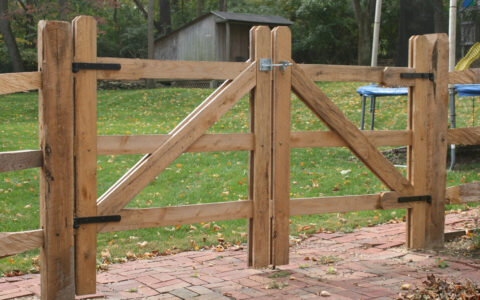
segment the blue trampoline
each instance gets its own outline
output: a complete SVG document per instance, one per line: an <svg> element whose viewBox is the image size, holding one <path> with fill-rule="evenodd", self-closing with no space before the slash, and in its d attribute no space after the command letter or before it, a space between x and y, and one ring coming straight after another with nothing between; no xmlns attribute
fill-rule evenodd
<svg viewBox="0 0 480 300"><path fill-rule="evenodd" d="M404 87L396 88L386 88L380 87L374 84L360 87L355 91L362 96L362 105L361 126L361 130L365 129L364 128L365 115L366 97L370 98L370 102L371 124L370 129L372 130L374 129L375 111L376 101L376 97L385 96L391 96L408 95L408 88Z"/></svg>
<svg viewBox="0 0 480 300"><path fill-rule="evenodd" d="M456 84L454 87L456 92L459 97L467 97L480 96L480 84Z"/></svg>

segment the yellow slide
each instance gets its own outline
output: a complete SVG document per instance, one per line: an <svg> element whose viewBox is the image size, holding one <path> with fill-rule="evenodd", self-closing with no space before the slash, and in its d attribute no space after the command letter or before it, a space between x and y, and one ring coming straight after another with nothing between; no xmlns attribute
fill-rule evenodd
<svg viewBox="0 0 480 300"><path fill-rule="evenodd" d="M480 42L476 42L469 50L467 54L459 61L455 67L455 71L460 71L467 70L473 62L479 58L480 58Z"/></svg>

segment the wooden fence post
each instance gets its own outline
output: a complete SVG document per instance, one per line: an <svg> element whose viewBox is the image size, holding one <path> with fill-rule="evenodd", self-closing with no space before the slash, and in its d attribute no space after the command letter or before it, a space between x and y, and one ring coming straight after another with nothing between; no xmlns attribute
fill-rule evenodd
<svg viewBox="0 0 480 300"><path fill-rule="evenodd" d="M41 291L42 299L74 299L75 295L74 268L74 255L73 218L74 188L73 129L73 88L72 71L73 43L71 25L66 22L40 21L38 29L38 59L39 69L42 73L42 86L39 92L39 139L44 161L40 173L40 223L44 233L44 244L41 250Z"/></svg>
<svg viewBox="0 0 480 300"><path fill-rule="evenodd" d="M445 34L430 34L432 35L415 36L410 39L410 59L409 66L415 68L417 73L433 73L433 80L423 79L416 79L415 86L409 91L409 128L412 132L412 144L409 148L408 155L408 176L414 187L415 195L432 195L432 203L419 203L407 212L407 247L416 249L425 248L429 249L443 247L444 239L444 225L447 139L448 119L448 40Z"/></svg>
<svg viewBox="0 0 480 300"><path fill-rule="evenodd" d="M75 106L74 112L75 118L74 130L75 170L75 217L81 217L97 216L97 183L96 179L97 159L97 97L96 93L97 85L96 72L91 70L80 70L75 76L75 86L74 90ZM96 294L96 264L97 228L95 224L80 225L75 234L75 278L77 295ZM74 61L79 62L87 62L92 63L96 62L97 52L97 29L96 20L89 16L79 16L72 21L74 40Z"/></svg>
<svg viewBox="0 0 480 300"><path fill-rule="evenodd" d="M291 83L291 67L288 67L284 70L278 68L274 68L273 73L273 111L272 152L273 163L272 166L272 189L273 209L272 232L272 265L284 265L289 263L289 232L290 202L290 105ZM288 27L276 27L272 32L272 38L273 48L272 55L273 63L278 64L282 61L287 61L291 62L291 33Z"/></svg>
<svg viewBox="0 0 480 300"><path fill-rule="evenodd" d="M257 61L256 70L256 86L252 94L251 121L255 138L255 147L250 162L250 178L249 182L250 196L253 203L253 217L250 221L249 228L249 265L258 268L268 266L270 262L270 253L271 246L270 240L271 232L270 203L271 153L272 124L271 115L271 109L272 81L271 72L264 72L259 70L259 60L262 58L271 58L271 38L270 29L265 26L252 27L253 47L254 51L252 59Z"/></svg>

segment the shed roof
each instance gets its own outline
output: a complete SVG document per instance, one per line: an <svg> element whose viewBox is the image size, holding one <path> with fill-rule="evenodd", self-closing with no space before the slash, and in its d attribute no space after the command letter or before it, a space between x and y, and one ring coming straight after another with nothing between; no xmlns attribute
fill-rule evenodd
<svg viewBox="0 0 480 300"><path fill-rule="evenodd" d="M285 25L289 25L293 24L293 22L283 17L279 16L262 15L252 14L235 13L220 11L211 11L210 13L215 15L224 20L221 22L240 22L260 24L266 24Z"/></svg>
<svg viewBox="0 0 480 300"><path fill-rule="evenodd" d="M217 23L229 23L227 22L242 23L255 25L259 24L276 25L289 25L293 24L293 22L283 17L279 16L259 15L253 14L239 13L235 13L219 11L211 11L201 16L174 30L166 35L156 38L155 41L158 41L170 36L202 20L211 15L213 15L221 19Z"/></svg>

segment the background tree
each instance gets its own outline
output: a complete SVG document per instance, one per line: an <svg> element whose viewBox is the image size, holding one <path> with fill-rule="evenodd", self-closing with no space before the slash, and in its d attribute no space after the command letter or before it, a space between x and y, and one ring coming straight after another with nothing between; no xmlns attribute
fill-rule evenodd
<svg viewBox="0 0 480 300"><path fill-rule="evenodd" d="M358 26L358 36L357 61L359 65L369 65L371 60L372 31L372 24L374 16L375 10L375 0L352 0L352 3L357 26Z"/></svg>
<svg viewBox="0 0 480 300"><path fill-rule="evenodd" d="M23 61L10 25L10 17L8 7L8 0L0 0L0 33L2 34L3 40L7 48L10 59L12 66L14 72L20 72L24 71Z"/></svg>

